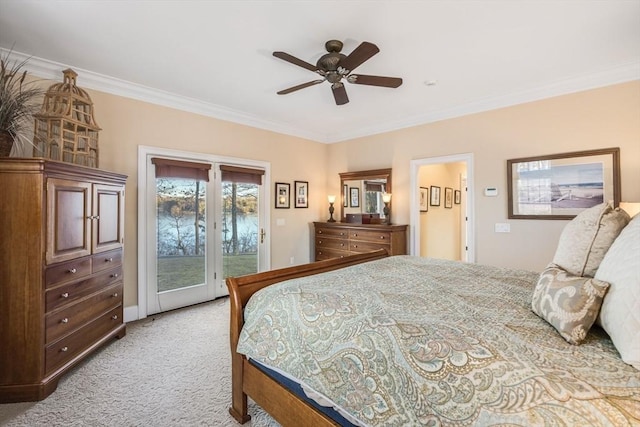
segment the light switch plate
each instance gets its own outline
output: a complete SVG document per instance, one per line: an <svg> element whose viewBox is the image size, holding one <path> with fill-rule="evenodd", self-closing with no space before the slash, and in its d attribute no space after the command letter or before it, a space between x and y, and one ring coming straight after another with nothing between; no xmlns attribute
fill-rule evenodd
<svg viewBox="0 0 640 427"><path fill-rule="evenodd" d="M495 232L498 233L509 233L510 231L510 224L508 223L496 223L495 226Z"/></svg>

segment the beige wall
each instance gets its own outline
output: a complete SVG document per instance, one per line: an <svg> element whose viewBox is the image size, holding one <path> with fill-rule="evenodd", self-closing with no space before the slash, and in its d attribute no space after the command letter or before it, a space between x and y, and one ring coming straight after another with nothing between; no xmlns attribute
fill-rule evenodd
<svg viewBox="0 0 640 427"><path fill-rule="evenodd" d="M420 220L420 256L454 260L461 260L461 204L455 204L452 198L452 208L445 208L445 188L448 187L454 190L460 190L460 174L466 174L466 167L464 162L445 163L421 166L418 172L418 180L419 186L424 187L439 186L441 193L440 206L429 206L427 212L421 212L419 216Z"/></svg>
<svg viewBox="0 0 640 427"><path fill-rule="evenodd" d="M329 192L338 192L338 172L393 167L393 216L396 223L409 223L410 160L473 152L475 176L475 236L476 262L521 268L540 271L552 257L559 235L566 222L559 220L507 220L506 159L610 147L621 147L622 200L640 202L640 81L627 83L548 99L391 132L330 145L327 183ZM511 226L511 233L494 233L494 224L498 222L508 222ZM484 197L481 191L486 187L498 187L499 197Z"/></svg>

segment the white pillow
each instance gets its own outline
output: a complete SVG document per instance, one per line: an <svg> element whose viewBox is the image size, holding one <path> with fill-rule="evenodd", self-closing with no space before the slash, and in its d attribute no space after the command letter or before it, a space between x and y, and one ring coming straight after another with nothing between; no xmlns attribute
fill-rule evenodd
<svg viewBox="0 0 640 427"><path fill-rule="evenodd" d="M610 283L610 287L604 299L599 316L599 323L612 339L613 343L620 353L622 360L640 370L640 215L636 215L620 234L604 257L594 278Z"/></svg>
<svg viewBox="0 0 640 427"><path fill-rule="evenodd" d="M611 203L597 205L585 210L579 214L565 226L560 237L557 249L552 262L573 275L578 276L593 277L606 253L620 232L629 222L629 216L626 212L619 209L613 209Z"/></svg>

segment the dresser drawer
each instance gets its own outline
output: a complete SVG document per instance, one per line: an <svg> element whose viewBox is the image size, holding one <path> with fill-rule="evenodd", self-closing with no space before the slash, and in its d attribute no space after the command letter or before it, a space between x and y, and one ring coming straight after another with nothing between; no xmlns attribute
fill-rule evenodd
<svg viewBox="0 0 640 427"><path fill-rule="evenodd" d="M91 258L87 257L57 264L46 269L45 274L45 286L48 288L69 281L78 279L84 276L87 276L91 274Z"/></svg>
<svg viewBox="0 0 640 427"><path fill-rule="evenodd" d="M336 228L317 228L316 231L316 237L320 237L327 236L347 238L348 236L348 231L344 229Z"/></svg>
<svg viewBox="0 0 640 427"><path fill-rule="evenodd" d="M390 245L382 243L374 243L362 241L351 241L349 245L349 249L351 252L358 253L369 252L374 251L380 249L385 249L390 253Z"/></svg>
<svg viewBox="0 0 640 427"><path fill-rule="evenodd" d="M117 249L112 251L100 253L92 257L92 270L94 273L122 265L122 249Z"/></svg>
<svg viewBox="0 0 640 427"><path fill-rule="evenodd" d="M45 354L45 372L49 373L72 359L90 346L102 337L122 324L122 305L111 310L73 333L46 347Z"/></svg>
<svg viewBox="0 0 640 427"><path fill-rule="evenodd" d="M379 231L357 230L351 230L349 236L350 240L352 241L356 240L361 241L375 242L382 243L389 243L391 239L390 237L390 233L385 231Z"/></svg>
<svg viewBox="0 0 640 427"><path fill-rule="evenodd" d="M111 284L122 279L122 266L97 274L85 280L71 283L70 284L47 290L45 296L45 308L47 312L52 311L65 305L90 295Z"/></svg>
<svg viewBox="0 0 640 427"><path fill-rule="evenodd" d="M315 254L315 260L318 261L333 258L341 258L349 255L349 251L344 251L332 249L321 249L316 247Z"/></svg>
<svg viewBox="0 0 640 427"><path fill-rule="evenodd" d="M331 248L335 249L348 250L348 240L344 239L340 239L323 237L316 237L315 242L315 247L323 249L331 249Z"/></svg>
<svg viewBox="0 0 640 427"><path fill-rule="evenodd" d="M45 322L46 330L46 343L48 344L79 328L96 317L122 304L122 292L123 284L120 282L115 285L108 288L88 298L78 302L62 310L47 314Z"/></svg>

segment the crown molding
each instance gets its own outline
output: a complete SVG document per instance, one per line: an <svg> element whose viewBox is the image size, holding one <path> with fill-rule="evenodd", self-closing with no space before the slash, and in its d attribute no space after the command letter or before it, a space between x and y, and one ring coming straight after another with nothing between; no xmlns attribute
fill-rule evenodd
<svg viewBox="0 0 640 427"><path fill-rule="evenodd" d="M193 113L218 119L319 142L329 142L326 135L307 131L260 118L256 116L234 110L218 105L156 89L80 68L6 49L0 48L0 50L4 55L9 54L11 59L19 62L29 60L24 68L37 77L53 80L60 80L63 70L71 67L82 76L82 87L158 105Z"/></svg>
<svg viewBox="0 0 640 427"><path fill-rule="evenodd" d="M397 121L389 121L350 132L338 133L315 133L269 120L214 104L191 98L182 96L75 67L72 67L82 75L82 87L87 88L218 119L323 143L334 143L426 124L434 122L516 105L553 97L640 79L640 60L602 70L598 72L575 76L538 87L484 99L448 109L410 116ZM0 52L10 55L11 59L18 61L29 60L25 66L34 76L54 80L60 79L61 72L70 66L64 64L0 48Z"/></svg>

